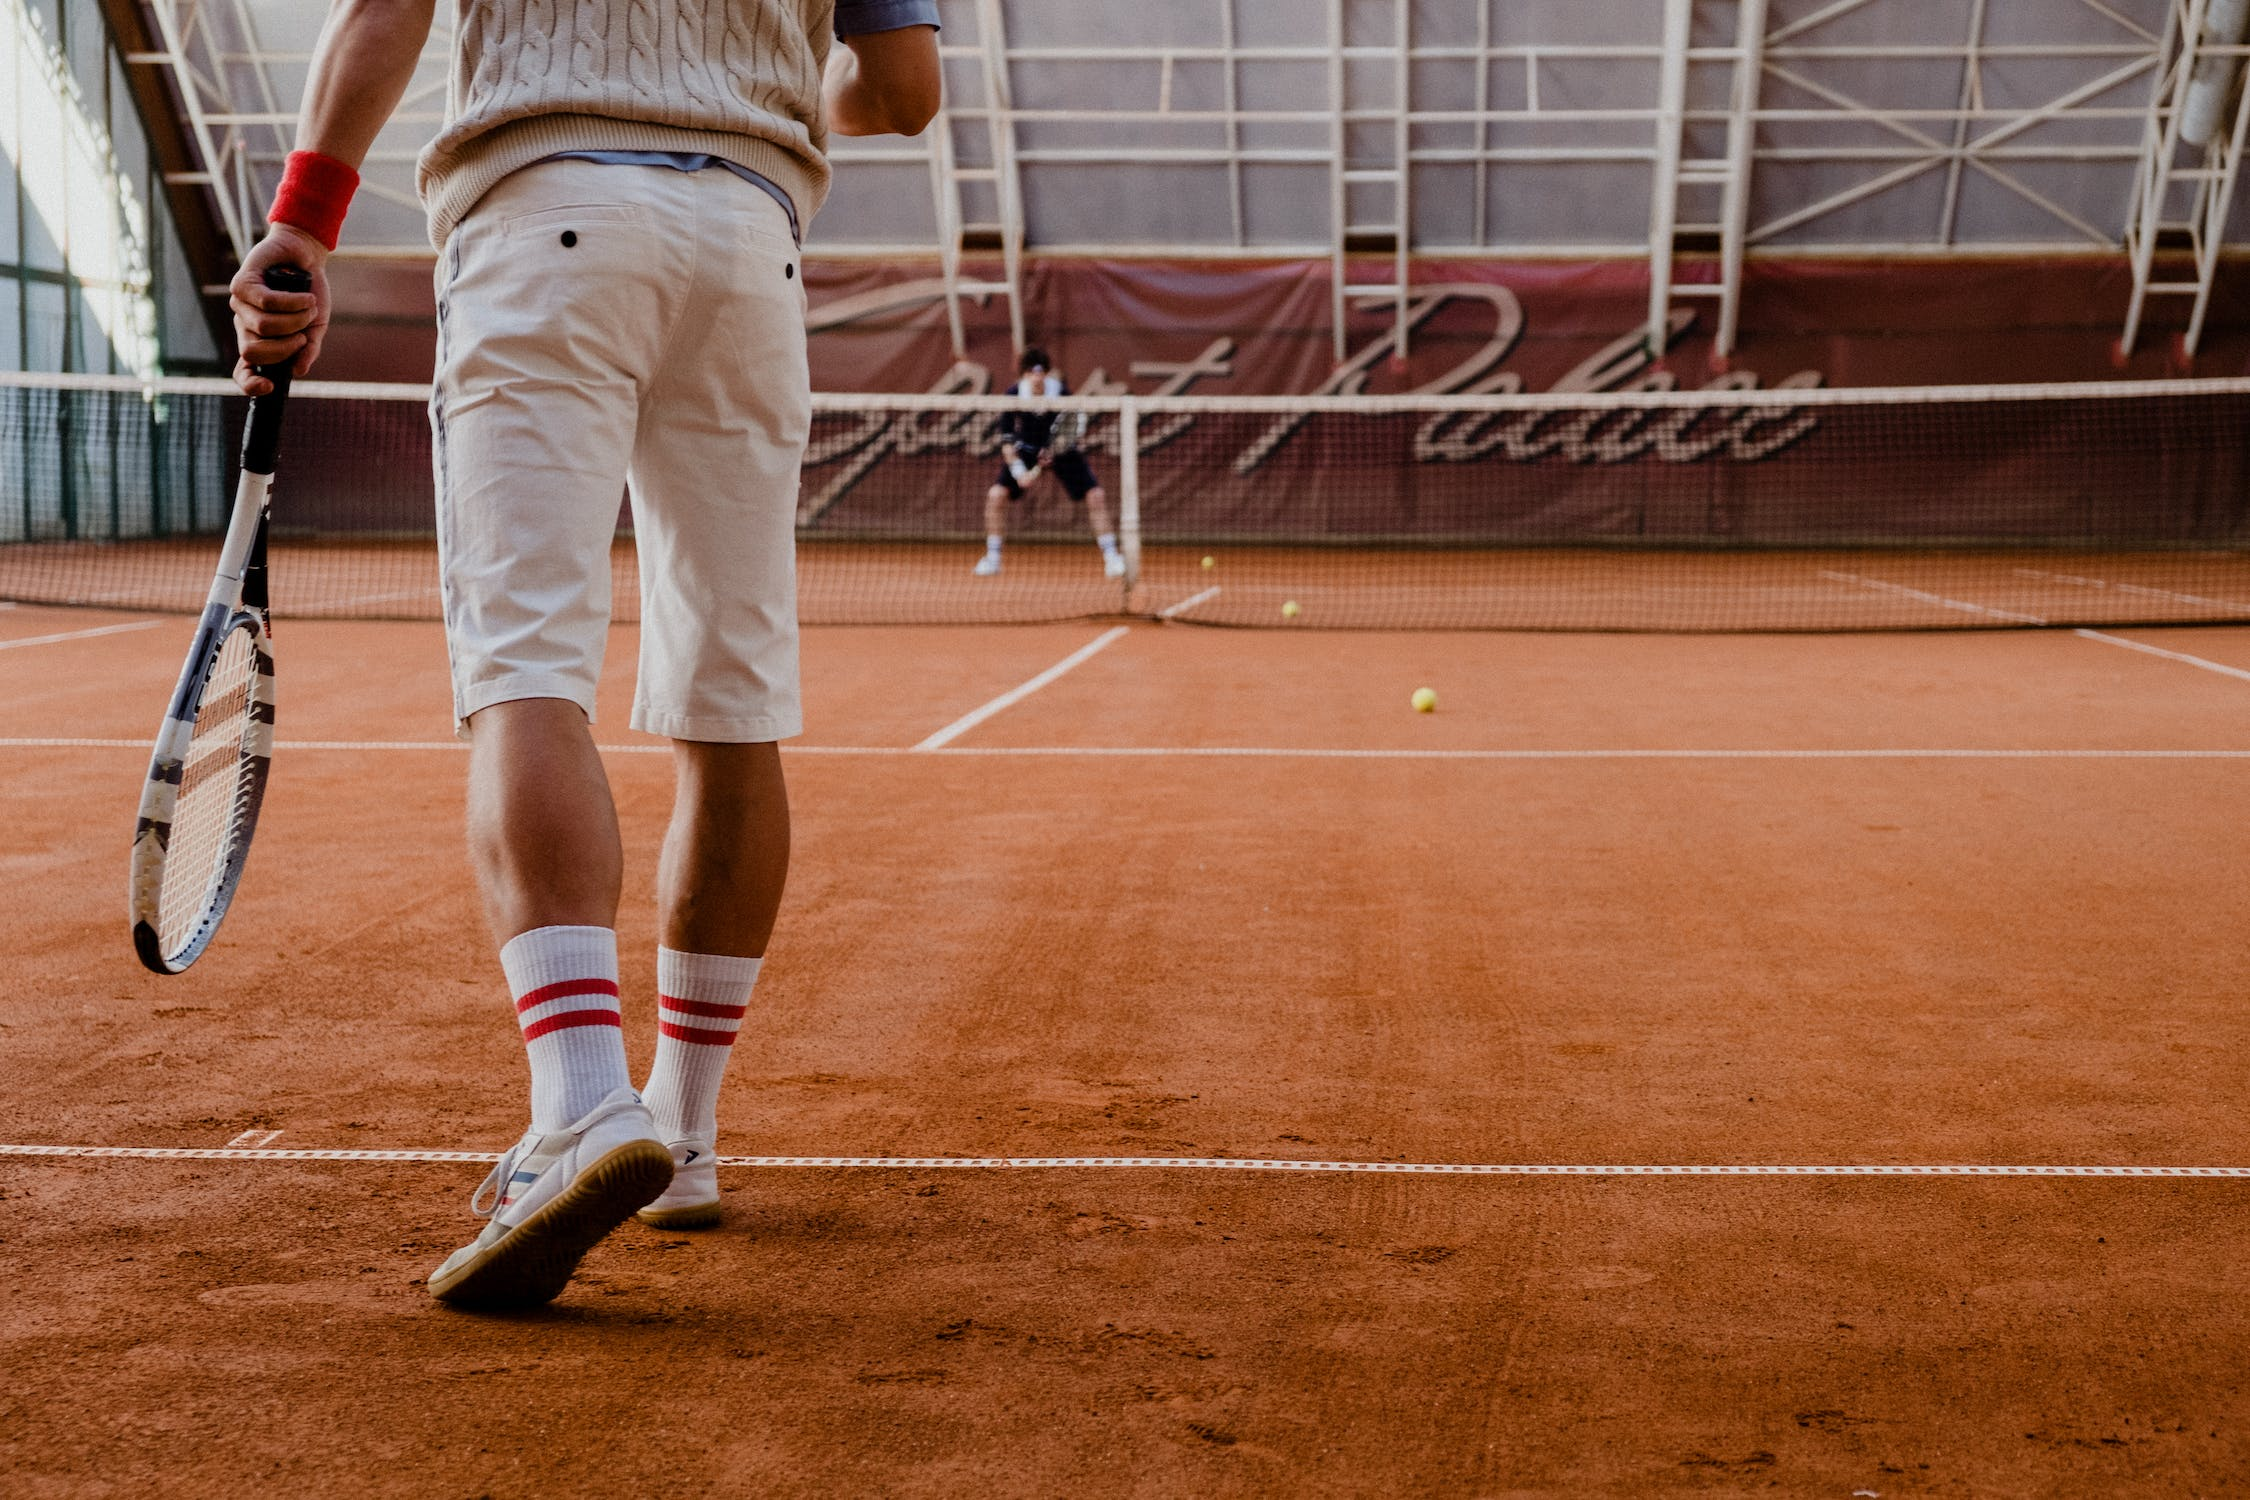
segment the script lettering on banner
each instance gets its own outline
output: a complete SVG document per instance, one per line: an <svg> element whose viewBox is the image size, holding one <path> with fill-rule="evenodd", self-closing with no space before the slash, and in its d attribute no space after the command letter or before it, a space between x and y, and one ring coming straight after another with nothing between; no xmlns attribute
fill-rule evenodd
<svg viewBox="0 0 2250 1500"><path fill-rule="evenodd" d="M1430 413L1424 417L1410 448L1414 461L1435 464L1564 462L1578 464L1758 462L1800 441L1818 426L1819 410L1799 404L1751 406L1665 406ZM950 450L973 454L991 443L989 413L875 409L826 419L805 454L808 487L800 505L799 525L810 525L887 458ZM1521 373L1506 367L1526 331L1526 313L1513 290L1488 283L1440 283L1418 289L1407 309L1404 331L1410 335L1460 302L1479 306L1491 319L1486 339L1450 369L1403 394L1414 396L1518 394L1526 388ZM1082 395L1166 397L1193 393L1202 382L1231 378L1238 341L1220 335L1189 360L1133 362L1125 381L1094 369L1078 389ZM1668 393L1680 387L1638 331L1600 347L1553 384L1551 393ZM814 333L867 318L895 316L944 299L944 283L928 279L891 286L816 309L808 326ZM1364 396L1373 373L1396 354L1401 331L1393 328L1337 364L1308 396ZM1310 412L1280 414L1232 457L1233 473L1251 475L1290 443L1312 416ZM1195 428L1193 413L1164 413L1144 418L1138 446L1143 455L1157 452ZM991 369L961 360L928 389L932 395L987 394L996 386ZM1092 422L1081 446L1094 453L1117 451L1117 425L1105 416ZM1751 371L1729 371L1698 388L1713 393L1760 389L1760 377ZM1667 323L1667 350L1695 327L1695 311L1681 308ZM1820 372L1806 369L1774 382L1775 391L1821 386Z"/></svg>

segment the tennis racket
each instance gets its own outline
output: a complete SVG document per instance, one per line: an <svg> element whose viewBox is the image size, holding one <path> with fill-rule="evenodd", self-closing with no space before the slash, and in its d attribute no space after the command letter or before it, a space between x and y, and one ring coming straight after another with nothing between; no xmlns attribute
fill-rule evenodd
<svg viewBox="0 0 2250 1500"><path fill-rule="evenodd" d="M1090 413L1073 410L1063 412L1058 415L1051 430L1048 452L1058 455L1076 452L1082 444L1090 421Z"/></svg>
<svg viewBox="0 0 2250 1500"><path fill-rule="evenodd" d="M155 746L139 809L131 860L130 903L135 951L147 969L177 975L196 961L217 931L239 883L262 801L273 746L275 701L266 558L269 495L291 375L287 363L258 369L274 388L251 402L236 496L214 580ZM310 291L311 277L295 267L275 267L263 279L272 290Z"/></svg>

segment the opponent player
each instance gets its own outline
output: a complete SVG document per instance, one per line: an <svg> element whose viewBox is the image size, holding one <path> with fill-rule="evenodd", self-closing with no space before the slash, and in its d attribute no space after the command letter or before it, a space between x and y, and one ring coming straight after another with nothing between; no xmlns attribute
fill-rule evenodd
<svg viewBox="0 0 2250 1500"><path fill-rule="evenodd" d="M1102 554L1105 577L1122 578L1126 565L1111 523L1107 497L1082 451L1073 446L1064 451L1054 450L1057 412L1004 412L994 427L1001 438L1002 466L988 492L985 505L987 549L972 571L979 576L996 576L1002 569L1008 503L1021 500L1042 469L1053 474L1071 500L1083 502ZM1030 348L1023 353L1015 395L1054 397L1068 394L1068 386L1043 349Z"/></svg>
<svg viewBox="0 0 2250 1500"><path fill-rule="evenodd" d="M419 159L419 185L437 250L438 365L431 404L444 604L458 726L470 742L469 834L474 864L531 1063L531 1125L471 1201L490 1223L429 1276L432 1294L464 1306L522 1306L554 1297L589 1247L634 1212L672 1226L716 1221L715 1094L770 936L787 866L789 817L776 741L800 732L792 534L799 465L810 423L798 233L826 193L826 134L918 133L936 112L940 85L934 0L475 1L475 24L457 26L446 126ZM264 393L254 365L313 366L331 313L324 271L363 159L409 83L431 25L433 0L336 0L311 66L298 140L263 239L232 284L244 391ZM643 591L642 660L631 725L672 739L678 789L660 866L659 1041L646 1093L633 1090L620 1033L615 925L622 876L619 827L589 726L609 619L609 551L629 475ZM283 263L312 272L310 295L266 290L262 272Z"/></svg>

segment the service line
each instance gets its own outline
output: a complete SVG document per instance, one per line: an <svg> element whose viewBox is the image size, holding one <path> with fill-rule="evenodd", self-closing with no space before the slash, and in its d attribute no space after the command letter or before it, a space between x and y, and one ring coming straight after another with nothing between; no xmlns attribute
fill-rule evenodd
<svg viewBox="0 0 2250 1500"><path fill-rule="evenodd" d="M1674 1163L1670 1164L1486 1163L1155 1156L1057 1157L721 1156L717 1164L728 1168L894 1171L983 1170L1175 1170L1283 1173L1446 1175L1528 1177L2169 1178L2250 1179L2250 1167L2015 1163L1765 1164ZM499 1153L435 1149L191 1148L0 1144L0 1156L110 1159L383 1163L487 1163L499 1160Z"/></svg>
<svg viewBox="0 0 2250 1500"><path fill-rule="evenodd" d="M993 699L934 733L913 747L913 751L925 753L940 750L956 738L1039 691L1130 633L1128 626L1116 626L1025 682Z"/></svg>

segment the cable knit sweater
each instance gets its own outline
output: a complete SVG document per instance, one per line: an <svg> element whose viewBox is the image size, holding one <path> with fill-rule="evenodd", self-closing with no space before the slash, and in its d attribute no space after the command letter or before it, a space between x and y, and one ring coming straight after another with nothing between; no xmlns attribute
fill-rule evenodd
<svg viewBox="0 0 2250 1500"><path fill-rule="evenodd" d="M831 37L833 0L454 0L456 42L445 127L419 158L418 186L438 248L477 201L508 173L560 152L579 150L650 150L704 153L743 166L780 186L795 201L800 222L810 222L830 183L820 85Z"/></svg>

